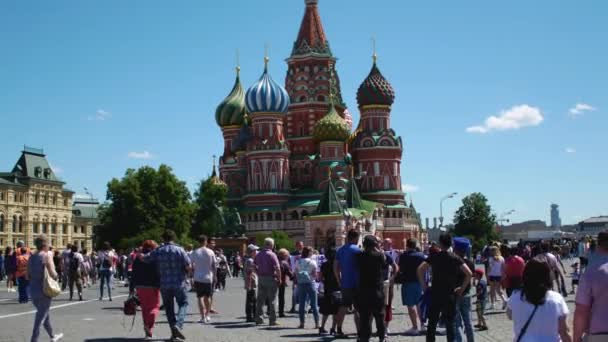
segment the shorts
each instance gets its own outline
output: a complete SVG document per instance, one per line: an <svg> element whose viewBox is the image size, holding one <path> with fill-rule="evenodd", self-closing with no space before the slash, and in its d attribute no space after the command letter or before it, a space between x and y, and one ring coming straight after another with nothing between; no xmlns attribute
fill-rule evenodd
<svg viewBox="0 0 608 342"><path fill-rule="evenodd" d="M488 280L491 282L501 282L502 278L501 276L489 276Z"/></svg>
<svg viewBox="0 0 608 342"><path fill-rule="evenodd" d="M198 282L194 281L194 287L196 294L198 298L205 297L212 297L213 293L212 283L206 283Z"/></svg>
<svg viewBox="0 0 608 342"><path fill-rule="evenodd" d="M350 307L354 304L355 294L355 289L341 289L341 306Z"/></svg>
<svg viewBox="0 0 608 342"><path fill-rule="evenodd" d="M402 304L406 306L414 306L418 305L421 299L423 294L421 286L418 282L408 282L403 284L401 288Z"/></svg>

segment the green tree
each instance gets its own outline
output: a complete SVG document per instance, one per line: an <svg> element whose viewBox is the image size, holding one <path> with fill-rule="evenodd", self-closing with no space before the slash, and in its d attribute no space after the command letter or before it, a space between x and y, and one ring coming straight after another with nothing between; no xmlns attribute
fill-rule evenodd
<svg viewBox="0 0 608 342"><path fill-rule="evenodd" d="M220 179L214 174L206 180L199 183L199 188L195 191L194 196L195 214L191 234L194 239L200 234L204 234L211 237L223 235L226 225L225 212L228 211L225 207L228 191L226 184L218 181Z"/></svg>
<svg viewBox="0 0 608 342"><path fill-rule="evenodd" d="M498 234L496 230L496 216L494 215L486 197L480 193L473 193L462 199L462 206L456 212L454 218L455 227L453 233L458 236L465 236L472 240L474 250L478 252L488 241L492 241L498 239Z"/></svg>
<svg viewBox="0 0 608 342"><path fill-rule="evenodd" d="M294 247L295 241L290 238L287 233L282 231L272 230L270 237L275 241L275 247L277 250L283 248L290 250ZM264 240L269 235L261 234L256 234L256 244L259 246L263 246Z"/></svg>
<svg viewBox="0 0 608 342"><path fill-rule="evenodd" d="M166 165L160 165L157 170L147 165L136 170L128 169L122 179L113 179L108 183L106 199L110 202L101 207L100 214L101 227L98 229L97 242L108 241L118 248L125 248L136 246L146 239L154 239L159 242L164 229L171 229L175 231L179 239L187 237L192 223L193 211L190 194L185 183L181 181L172 173L172 169Z"/></svg>

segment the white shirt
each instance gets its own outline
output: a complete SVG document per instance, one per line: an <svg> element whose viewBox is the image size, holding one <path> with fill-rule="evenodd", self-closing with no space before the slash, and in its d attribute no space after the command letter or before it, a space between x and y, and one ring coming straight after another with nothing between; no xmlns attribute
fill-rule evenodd
<svg viewBox="0 0 608 342"><path fill-rule="evenodd" d="M502 275L502 271L505 263L504 258L500 257L499 256L498 261L495 257L491 257L489 261L489 273L488 275L492 277L501 277Z"/></svg>
<svg viewBox="0 0 608 342"><path fill-rule="evenodd" d="M543 305L539 306L529 325L527 330L520 342L560 342L561 340L559 333L559 319L568 315L569 311L566 303L564 299L559 293L552 291L548 291ZM520 290L513 293L508 302L508 308L512 311L513 325L513 332L514 336L513 341L517 341L518 336L534 309L534 305L522 298Z"/></svg>
<svg viewBox="0 0 608 342"><path fill-rule="evenodd" d="M317 265L315 261L310 258L303 258L298 261L298 263L296 267L296 273L302 272L306 272L310 275L310 279L314 282L315 277L317 269ZM297 280L300 281L302 280Z"/></svg>
<svg viewBox="0 0 608 342"><path fill-rule="evenodd" d="M111 270L113 267L113 263L114 253L111 251L101 251L97 253L98 258L98 262L100 266L100 270ZM111 266L108 268L109 267L104 267L104 260L107 260L105 259L109 260Z"/></svg>
<svg viewBox="0 0 608 342"><path fill-rule="evenodd" d="M191 253L190 258L194 266L194 273L193 277L195 282L206 283L213 283L213 277L215 272L216 266L216 258L214 253L211 249L204 247L195 250Z"/></svg>

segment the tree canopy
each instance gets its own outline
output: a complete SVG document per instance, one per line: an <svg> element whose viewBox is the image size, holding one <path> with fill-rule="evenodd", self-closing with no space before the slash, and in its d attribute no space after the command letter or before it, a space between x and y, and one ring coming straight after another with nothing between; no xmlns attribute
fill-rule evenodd
<svg viewBox="0 0 608 342"><path fill-rule="evenodd" d="M454 233L459 236L466 236L472 240L474 250L480 250L488 241L492 241L498 239L498 234L496 230L496 216L494 215L486 197L482 194L477 192L469 195L463 198L461 207L456 212L454 218L455 227L454 228Z"/></svg>
<svg viewBox="0 0 608 342"><path fill-rule="evenodd" d="M98 242L109 241L114 246L121 248L131 247L140 244L143 240L152 239L159 241L162 233L165 229L171 229L175 231L179 239L186 238L189 234L193 216L193 207L190 194L185 183L176 177L169 166L162 164L157 170L147 165L136 170L128 169L122 179L113 179L108 183L106 198L108 202L100 208L100 220L101 226L97 233Z"/></svg>

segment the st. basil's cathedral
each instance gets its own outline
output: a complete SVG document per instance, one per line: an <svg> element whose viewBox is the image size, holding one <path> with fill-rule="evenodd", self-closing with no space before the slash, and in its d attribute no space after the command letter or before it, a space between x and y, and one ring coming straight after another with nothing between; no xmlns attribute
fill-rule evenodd
<svg viewBox="0 0 608 342"><path fill-rule="evenodd" d="M220 178L228 187L228 206L238 208L247 235L270 234L273 230L283 231L293 238L319 249L333 245L342 246L347 230L358 229L363 235L370 234L392 239L396 248L403 248L405 239L412 237L425 241L426 235L412 202L406 202L401 179L402 140L391 127L391 109L395 96L392 86L381 73L374 58L370 73L357 90L357 100L360 113L360 120L354 131L351 115L342 99L338 74L335 68L336 59L333 55L322 25L318 9L318 0L305 0L305 13L287 65L285 88L273 80L267 69L268 57L261 77L244 92L237 67L236 80L232 90L216 109L216 122L221 128L224 140L224 150L219 162Z"/></svg>

